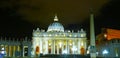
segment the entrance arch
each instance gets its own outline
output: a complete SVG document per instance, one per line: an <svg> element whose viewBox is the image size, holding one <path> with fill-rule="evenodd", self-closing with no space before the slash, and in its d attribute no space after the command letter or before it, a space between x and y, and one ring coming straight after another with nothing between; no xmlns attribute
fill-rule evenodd
<svg viewBox="0 0 120 58"><path fill-rule="evenodd" d="M83 47L79 50L81 51L81 55L84 55L85 53L85 49Z"/></svg>
<svg viewBox="0 0 120 58"><path fill-rule="evenodd" d="M36 51L35 51L37 55L40 53L39 47L40 48L39 46L36 46Z"/></svg>

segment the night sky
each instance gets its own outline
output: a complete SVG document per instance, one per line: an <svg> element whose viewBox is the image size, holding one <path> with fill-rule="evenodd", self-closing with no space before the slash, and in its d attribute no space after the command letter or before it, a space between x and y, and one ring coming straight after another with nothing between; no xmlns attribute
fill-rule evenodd
<svg viewBox="0 0 120 58"><path fill-rule="evenodd" d="M12 37L21 38L26 36L30 38L31 38L32 34L32 30L37 28L38 26L41 30L42 29L48 30L47 29L49 25L49 24L53 22L54 15L57 14L59 19L59 22L63 24L65 29L69 29L72 30L72 29L76 30L80 30L82 27L88 34L89 37L89 17L90 11L89 13L90 8L93 8L95 16L95 27L96 35L100 33L101 32L101 28L109 28L120 29L120 1L118 0L73 0L75 1L71 0L37 0L0 0L0 36L3 37Z"/></svg>

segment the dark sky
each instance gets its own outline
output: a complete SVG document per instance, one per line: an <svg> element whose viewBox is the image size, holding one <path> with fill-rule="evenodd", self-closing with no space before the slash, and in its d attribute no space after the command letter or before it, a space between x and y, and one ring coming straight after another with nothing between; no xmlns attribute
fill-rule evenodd
<svg viewBox="0 0 120 58"><path fill-rule="evenodd" d="M95 16L95 24L96 34L100 33L102 27L103 28L111 28L120 29L119 25L120 19L119 15L120 13L120 1L118 0L73 0L75 1L71 0L0 0L0 36L6 37L4 36L11 37L24 37L26 36L31 37L33 29L39 27L40 29L44 29L46 30L49 24L53 22L54 15L57 14L60 22L61 23L64 25L65 29L70 29L70 30L74 29L77 30L81 28L85 29L88 34L89 34L89 9L92 8L93 8Z"/></svg>

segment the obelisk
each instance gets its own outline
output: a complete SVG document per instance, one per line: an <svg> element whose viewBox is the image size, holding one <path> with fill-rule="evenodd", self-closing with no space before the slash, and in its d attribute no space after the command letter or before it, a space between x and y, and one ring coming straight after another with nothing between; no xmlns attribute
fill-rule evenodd
<svg viewBox="0 0 120 58"><path fill-rule="evenodd" d="M96 51L95 40L95 36L94 23L94 16L92 8L90 11L90 57L92 58L96 58Z"/></svg>

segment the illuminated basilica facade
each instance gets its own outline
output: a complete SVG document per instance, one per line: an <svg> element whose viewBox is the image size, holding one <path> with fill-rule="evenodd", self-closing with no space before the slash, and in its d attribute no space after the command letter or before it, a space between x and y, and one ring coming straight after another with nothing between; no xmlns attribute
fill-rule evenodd
<svg viewBox="0 0 120 58"><path fill-rule="evenodd" d="M42 30L41 31L38 27L37 30L33 30L32 44L31 48L32 47L31 55L35 56L41 54L82 54L82 55L86 54L87 44L87 40L86 33L83 29L79 30L76 32L68 30L64 30L64 28L62 24L58 22L58 20L57 16L55 16L54 21L52 24L50 24L47 30L48 31Z"/></svg>

